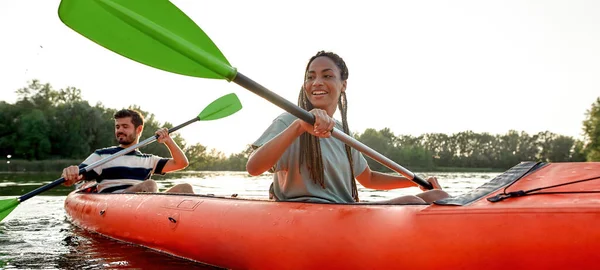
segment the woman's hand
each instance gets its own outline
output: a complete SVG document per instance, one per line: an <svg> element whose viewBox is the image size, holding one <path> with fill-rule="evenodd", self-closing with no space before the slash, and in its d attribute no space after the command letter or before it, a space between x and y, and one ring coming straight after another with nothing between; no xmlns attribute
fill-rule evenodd
<svg viewBox="0 0 600 270"><path fill-rule="evenodd" d="M436 177L428 177L427 180L433 187L433 189L442 189ZM419 188L423 191L427 191L429 190L425 188L420 185L419 184Z"/></svg>
<svg viewBox="0 0 600 270"><path fill-rule="evenodd" d="M327 114L325 110L315 108L309 112L314 115L315 119L314 125L311 125L305 121L299 120L303 129L313 135L319 137L326 138L331 136L331 132L335 126L335 120Z"/></svg>

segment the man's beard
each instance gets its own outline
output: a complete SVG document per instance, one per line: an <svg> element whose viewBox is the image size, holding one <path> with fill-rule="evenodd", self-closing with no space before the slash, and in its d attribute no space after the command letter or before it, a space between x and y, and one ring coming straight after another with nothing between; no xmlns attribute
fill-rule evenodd
<svg viewBox="0 0 600 270"><path fill-rule="evenodd" d="M117 140L119 143L120 144L124 145L128 145L132 144L135 140L135 138L133 134L127 135L123 133L120 133L116 135ZM125 137L118 137L121 135L125 135Z"/></svg>

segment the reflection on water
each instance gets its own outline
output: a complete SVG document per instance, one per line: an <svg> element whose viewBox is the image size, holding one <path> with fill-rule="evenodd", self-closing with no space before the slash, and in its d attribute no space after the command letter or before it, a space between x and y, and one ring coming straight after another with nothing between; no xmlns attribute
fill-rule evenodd
<svg viewBox="0 0 600 270"><path fill-rule="evenodd" d="M11 269L102 269L110 268L137 269L215 269L215 268L175 257L162 254L149 249L127 244L84 231L69 223L62 208L65 196L37 196L23 203L0 224L0 268Z"/></svg>
<svg viewBox="0 0 600 270"><path fill-rule="evenodd" d="M212 269L211 267L166 255L144 248L126 244L84 231L70 224L66 217L63 207L65 196L72 188L60 186L22 203L4 220L0 223L0 269L104 269L108 268L137 269ZM182 172L153 177L158 183L162 190L180 183L191 183L198 194L212 194L218 196L230 196L234 194L247 198L267 198L267 190L272 180L270 174L252 178L246 172ZM14 198L61 177L54 174L0 174L0 199ZM460 195L494 178L499 173L424 173L420 176L437 176L444 189L452 195ZM360 197L362 201L370 201L388 199L407 194L414 194L421 191L416 187L399 190L385 191L366 189L359 185Z"/></svg>
<svg viewBox="0 0 600 270"><path fill-rule="evenodd" d="M88 232L78 228L74 227L69 234L61 243L69 247L69 253L61 256L63 260L69 268L86 269L119 268L152 269L160 268L161 269L216 269L212 267L203 265L160 253L152 250L120 242L94 234ZM73 264L78 262L78 266Z"/></svg>
<svg viewBox="0 0 600 270"><path fill-rule="evenodd" d="M20 196L43 185L51 182L61 177L60 173L0 173L0 196L10 196L15 195ZM44 193L44 195L66 195L73 189L69 187L65 187L61 185Z"/></svg>

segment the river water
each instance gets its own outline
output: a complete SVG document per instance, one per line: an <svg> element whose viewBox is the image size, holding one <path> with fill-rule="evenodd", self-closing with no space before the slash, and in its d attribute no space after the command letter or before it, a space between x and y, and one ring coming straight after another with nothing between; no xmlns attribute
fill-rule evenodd
<svg viewBox="0 0 600 270"><path fill-rule="evenodd" d="M73 189L61 186L21 203L10 215L0 222L0 269L214 269L214 268L156 252L145 248L123 243L84 231L71 224L66 215L63 206L66 194ZM257 177L250 177L246 172L182 172L155 177L162 190L179 183L191 183L196 194L213 194L217 196L229 196L237 193L239 197L268 198L267 191L273 176L267 174ZM57 178L57 174L5 174L0 174L0 200L12 198L22 195ZM475 188L490 180L500 173L417 173L422 176L436 175L444 190L453 195L459 195ZM366 189L359 186L359 194L362 201L376 201L420 192L419 188L409 188L400 190L384 191Z"/></svg>

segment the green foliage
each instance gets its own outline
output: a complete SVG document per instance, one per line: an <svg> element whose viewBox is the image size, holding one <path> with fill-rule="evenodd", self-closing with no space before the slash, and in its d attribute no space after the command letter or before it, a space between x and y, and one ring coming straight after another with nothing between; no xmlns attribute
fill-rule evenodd
<svg viewBox="0 0 600 270"><path fill-rule="evenodd" d="M367 145L381 154L402 165L413 168L428 169L432 169L434 165L431 151L424 147L422 138L417 138L410 136L402 136L398 137L393 134L389 128L385 128L378 131L374 129L366 129L364 133L355 135L356 139ZM390 171L390 169L371 159L367 159L370 168L377 171Z"/></svg>
<svg viewBox="0 0 600 270"><path fill-rule="evenodd" d="M71 165L80 163L82 160L74 159L56 159L34 160L11 159L10 160L0 159L0 172L50 172L54 173L49 178L56 178L60 176L60 174L64 168Z"/></svg>
<svg viewBox="0 0 600 270"><path fill-rule="evenodd" d="M586 156L585 145L583 141L579 141L579 140L575 142L574 147L572 151L572 160L570 161L577 162L585 162L586 160Z"/></svg>
<svg viewBox="0 0 600 270"><path fill-rule="evenodd" d="M81 90L73 87L67 87L66 89L54 90L50 84L42 84L34 79L29 85L16 91L18 99L15 105L0 101L0 154L4 156L11 155L13 159L41 160L50 158L75 159L81 161L96 149L107 147L115 144L113 115L118 110L104 107L100 103L91 107L87 101L82 100ZM156 121L155 116L134 105L129 108L138 110L146 116L146 122L142 137L144 139L154 135L155 131L161 127L173 127L170 123L161 124ZM150 144L143 151L161 156L170 156L167 148L161 144ZM181 147L185 147L185 141L176 133L173 138Z"/></svg>
<svg viewBox="0 0 600 270"><path fill-rule="evenodd" d="M0 171L51 171L58 172L68 165L79 163L94 150L115 145L113 114L118 110L111 108L106 108L100 103L92 106L81 98L81 90L73 87L57 90L34 79L28 86L17 90L18 100L14 105L0 100ZM367 129L362 133L353 134L355 138L392 160L412 170L443 170L449 168L474 168L480 170L501 170L509 168L522 161L533 160L548 162L561 162L600 161L600 97L587 113L587 118L584 122L585 142L546 131L531 135L513 130L497 135L467 131L452 134L432 133L419 136L395 135L388 127L380 130ZM187 145L181 136L175 132L173 138L184 150L190 162L187 170L194 171L221 170L242 172L253 149L249 145L241 152L227 156L215 149L210 149L201 144ZM145 111L135 104L129 107L140 111L145 117L145 125L141 140L154 136L156 130L163 127L172 128L172 123L159 124L154 114ZM144 152L166 157L170 156L167 148L158 142L144 147ZM374 171L390 171L384 166L368 158L369 165ZM6 155L12 155L11 163L4 163Z"/></svg>
<svg viewBox="0 0 600 270"><path fill-rule="evenodd" d="M200 144L196 144L186 148L185 153L190 163L187 170L196 171L241 171L245 170L246 164L249 157L252 152L252 147L248 144L245 150L236 154L232 154L228 157L215 149L208 150L206 147Z"/></svg>
<svg viewBox="0 0 600 270"><path fill-rule="evenodd" d="M600 161L600 96L592 105L591 109L587 110L586 115L586 119L583 123L583 130L585 134L585 138L587 143L584 150L588 161Z"/></svg>
<svg viewBox="0 0 600 270"><path fill-rule="evenodd" d="M18 139L16 140L15 151L20 154L25 158L30 160L37 159L44 159L48 157L51 149L50 141L46 134L49 133L50 126L42 111L37 109L34 109L26 113L25 113L18 118L17 123L16 134Z"/></svg>
<svg viewBox="0 0 600 270"><path fill-rule="evenodd" d="M460 132L452 135L433 133L417 137L409 136L394 136L387 128L382 130L367 129L364 133L354 135L357 139L387 157L408 168L422 170L441 170L454 167L500 170L507 169L523 161L565 162L570 161L585 161L582 151L583 143L572 138L548 132L541 132L532 136L524 132L518 132L513 130L501 135L493 135L486 133L475 133L471 131ZM388 170L381 165L372 160L368 160L370 167L375 170Z"/></svg>

